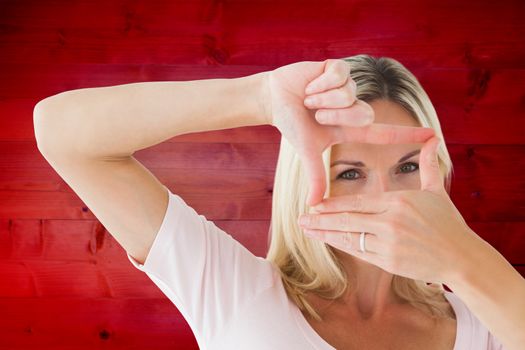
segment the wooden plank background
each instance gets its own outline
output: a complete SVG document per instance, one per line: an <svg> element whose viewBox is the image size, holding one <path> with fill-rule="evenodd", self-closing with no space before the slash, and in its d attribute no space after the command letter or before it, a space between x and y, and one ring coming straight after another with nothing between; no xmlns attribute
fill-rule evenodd
<svg viewBox="0 0 525 350"><path fill-rule="evenodd" d="M345 57L360 53L397 58L417 76L431 98L438 113L455 168L451 197L471 228L495 247L525 276L525 4L522 0L478 1L296 1L155 1L103 0L0 1L0 349L198 349L193 334L182 316L146 275L132 267L123 250L77 196L54 171L37 150L32 121L33 106L41 99L66 90L144 81L186 80L239 77L299 61ZM136 153L137 157L160 181L258 256L266 256L273 181L281 134L270 125L182 135Z"/></svg>

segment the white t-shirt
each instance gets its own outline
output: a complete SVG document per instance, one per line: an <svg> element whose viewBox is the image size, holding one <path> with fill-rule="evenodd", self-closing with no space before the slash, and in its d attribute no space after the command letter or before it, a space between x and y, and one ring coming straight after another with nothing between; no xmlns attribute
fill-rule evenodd
<svg viewBox="0 0 525 350"><path fill-rule="evenodd" d="M144 265L140 264L128 254L128 258L135 267L145 273L177 307L191 328L200 348L206 350L223 349L278 350L301 349L334 350L308 323L297 306L288 298L278 273L268 260L254 255L240 243L185 203L183 199L166 188L169 195L169 203L162 223ZM499 341L488 331L455 294L444 291L456 314L457 332L454 350L466 350L503 349Z"/></svg>

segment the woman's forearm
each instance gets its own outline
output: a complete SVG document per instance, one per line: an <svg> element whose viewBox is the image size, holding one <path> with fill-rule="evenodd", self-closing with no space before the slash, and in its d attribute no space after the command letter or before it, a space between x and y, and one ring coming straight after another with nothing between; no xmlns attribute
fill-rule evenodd
<svg viewBox="0 0 525 350"><path fill-rule="evenodd" d="M268 71L243 77L228 79L211 79L188 81L143 82L105 87L89 88L66 91L42 100L35 106L34 115L35 133L39 147L54 152L77 152L92 157L120 157L132 155L135 151L155 145L175 136L188 133L256 125L269 124L268 113L265 103L268 99L265 81Z"/></svg>
<svg viewBox="0 0 525 350"><path fill-rule="evenodd" d="M458 262L458 273L447 286L465 303L470 310L504 346L506 350L513 350L522 349L525 342L525 280L497 250L481 239L478 239L479 247L470 254L465 254L465 258L462 262Z"/></svg>

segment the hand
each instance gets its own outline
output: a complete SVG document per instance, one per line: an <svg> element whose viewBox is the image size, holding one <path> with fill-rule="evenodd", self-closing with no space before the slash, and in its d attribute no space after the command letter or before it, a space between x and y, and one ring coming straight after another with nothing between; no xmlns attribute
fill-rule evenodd
<svg viewBox="0 0 525 350"><path fill-rule="evenodd" d="M312 237L379 267L388 272L410 278L427 282L448 284L455 276L458 262L471 253L473 248L480 245L475 240L482 240L468 226L446 192L440 172L436 149L441 139L433 136L422 148L419 159L421 190L408 190L384 192L379 194L365 194L345 195L327 198L314 209L321 214L303 215L308 223L302 226L305 230L305 234L313 233ZM365 232L365 253L361 252L359 242L360 232Z"/></svg>
<svg viewBox="0 0 525 350"><path fill-rule="evenodd" d="M322 156L324 150L334 144L353 142L382 144L393 143L422 143L435 134L432 128L398 126L382 124L373 124L374 114L372 107L363 101L356 99L356 85L350 76L350 66L346 61L339 59L328 59L322 62L300 62L284 66L268 72L265 82L269 100L263 103L268 107L271 125L275 126L295 149L302 161L310 184L307 205L313 205L322 201L326 188L326 182ZM314 104L305 105L306 90L309 97L314 98ZM326 122L319 123L321 117L327 117Z"/></svg>

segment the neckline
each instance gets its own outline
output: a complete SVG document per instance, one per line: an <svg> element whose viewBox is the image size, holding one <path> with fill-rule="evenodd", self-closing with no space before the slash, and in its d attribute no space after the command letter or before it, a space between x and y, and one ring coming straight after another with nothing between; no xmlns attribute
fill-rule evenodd
<svg viewBox="0 0 525 350"><path fill-rule="evenodd" d="M460 348L464 348L464 345L467 344L467 340L471 337L471 329L469 326L467 316L466 307L460 299L453 293L445 290L444 293L445 296L451 305L456 317L456 335L453 350L459 350Z"/></svg>
<svg viewBox="0 0 525 350"><path fill-rule="evenodd" d="M316 332L308 322L298 307L293 301L289 300L294 316L297 325L298 325L306 339L313 345L316 350L337 350ZM464 343L466 334L464 333L466 329L464 324L465 320L464 315L461 311L462 306L457 296L452 293L445 290L444 295L451 305L456 317L456 334L453 350L460 350L460 344Z"/></svg>

